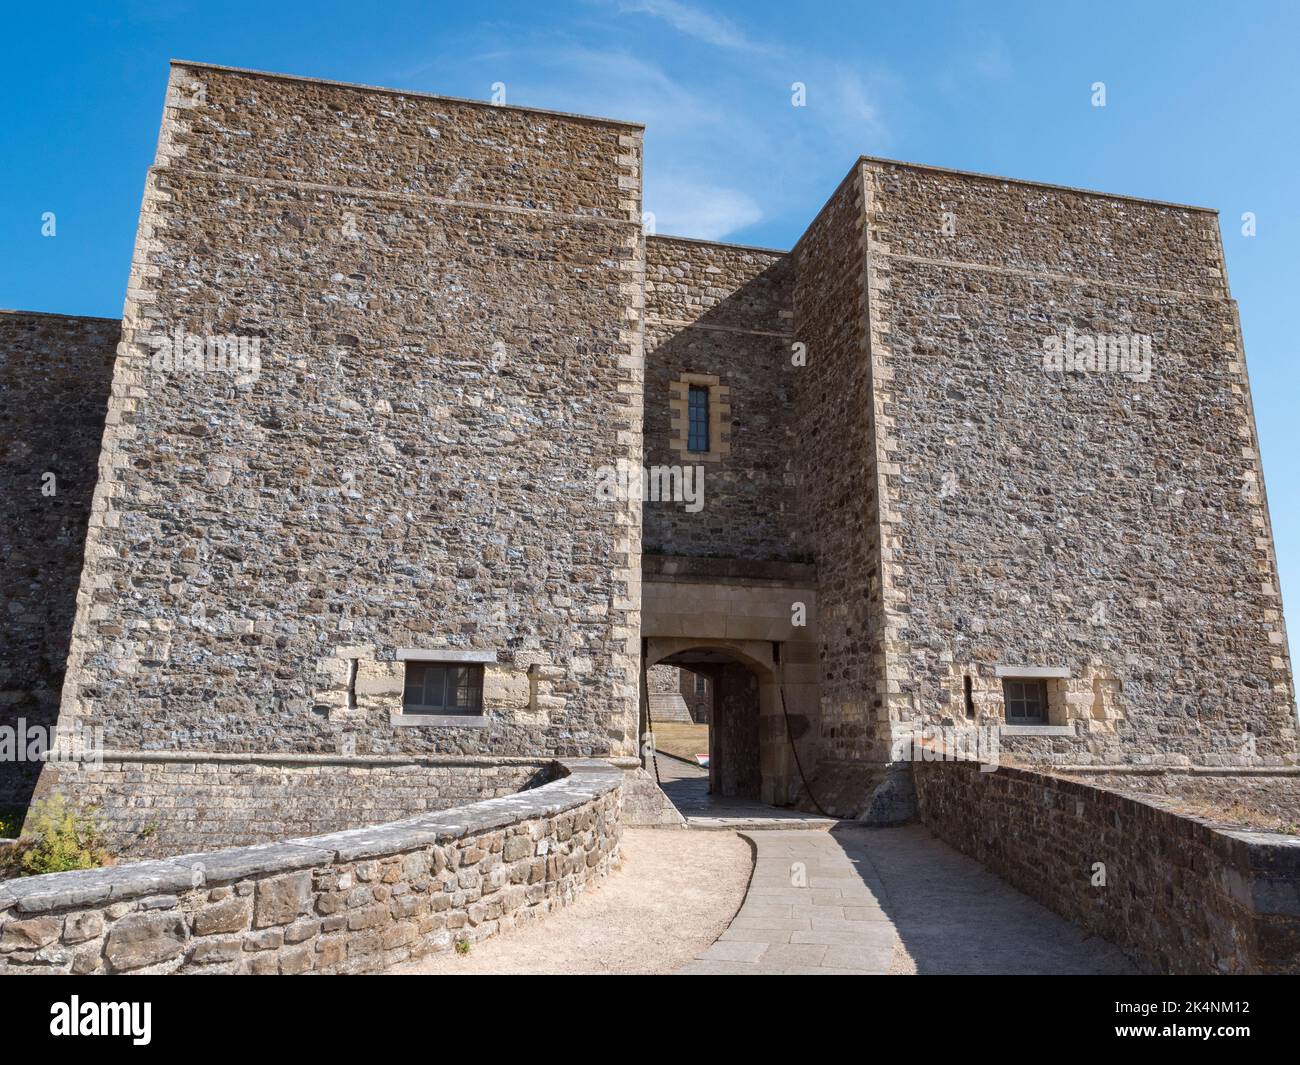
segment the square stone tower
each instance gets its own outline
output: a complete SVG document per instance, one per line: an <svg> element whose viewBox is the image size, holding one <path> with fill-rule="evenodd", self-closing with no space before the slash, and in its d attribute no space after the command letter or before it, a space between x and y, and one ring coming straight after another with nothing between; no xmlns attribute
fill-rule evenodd
<svg viewBox="0 0 1300 1065"><path fill-rule="evenodd" d="M103 729L106 765L73 781L83 797L165 818L181 793L202 819L280 818L300 830L359 823L411 808L439 806L519 787L546 757L634 755L637 745L640 497L598 501L591 469L640 458L642 409L641 127L625 123L187 63L173 64L155 163L148 174L86 548L61 719ZM451 672L478 713L403 715L412 661ZM383 773L424 757L426 777ZM364 807L342 809L332 797L364 793ZM50 766L51 778L77 777L76 766Z"/></svg>
<svg viewBox="0 0 1300 1065"><path fill-rule="evenodd" d="M1295 707L1274 553L1236 306L1228 288L1216 215L1208 210L865 158L856 165L796 249L795 336L809 346L808 373L793 375L805 452L800 492L817 548L820 643L833 668L821 676L822 752L827 762L896 758L899 742L923 725L989 725L1015 755L1065 764L1127 762L1226 766L1289 764L1297 760Z"/></svg>

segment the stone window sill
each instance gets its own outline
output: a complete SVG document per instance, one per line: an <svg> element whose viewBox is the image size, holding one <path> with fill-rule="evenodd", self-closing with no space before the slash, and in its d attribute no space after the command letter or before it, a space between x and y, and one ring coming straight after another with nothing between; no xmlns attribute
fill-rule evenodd
<svg viewBox="0 0 1300 1065"><path fill-rule="evenodd" d="M1073 723L1062 725L1017 725L1001 724L999 733L1004 736L1074 737L1075 729Z"/></svg>
<svg viewBox="0 0 1300 1065"><path fill-rule="evenodd" d="M488 726L489 718L484 715L446 715L424 714L390 714L390 724L396 728L419 727L460 727L479 728Z"/></svg>

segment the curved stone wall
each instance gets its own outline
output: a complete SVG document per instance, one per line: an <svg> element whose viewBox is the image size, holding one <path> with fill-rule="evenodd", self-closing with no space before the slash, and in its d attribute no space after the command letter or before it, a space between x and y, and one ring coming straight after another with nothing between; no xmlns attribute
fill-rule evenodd
<svg viewBox="0 0 1300 1065"><path fill-rule="evenodd" d="M476 941L567 904L594 878L605 874L618 859L623 771L602 761L579 761L555 766L563 778L519 794L367 828L93 870L21 878L0 883L0 973L355 973L376 971L464 940Z"/></svg>

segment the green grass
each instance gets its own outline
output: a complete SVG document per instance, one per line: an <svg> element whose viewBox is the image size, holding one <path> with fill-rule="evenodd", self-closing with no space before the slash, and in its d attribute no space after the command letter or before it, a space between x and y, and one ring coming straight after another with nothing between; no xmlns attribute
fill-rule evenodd
<svg viewBox="0 0 1300 1065"><path fill-rule="evenodd" d="M0 804L0 839L11 838L17 838L26 813L26 806Z"/></svg>

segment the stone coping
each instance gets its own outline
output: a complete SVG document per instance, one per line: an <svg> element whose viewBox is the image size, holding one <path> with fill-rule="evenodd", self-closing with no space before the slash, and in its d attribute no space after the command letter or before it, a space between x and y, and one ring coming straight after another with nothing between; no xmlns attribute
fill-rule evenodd
<svg viewBox="0 0 1300 1065"><path fill-rule="evenodd" d="M1291 765L1277 766L1221 766L1170 764L1163 763L1138 765L1126 763L1111 765L1104 764L1054 765L1041 770L1053 774L1086 775L1141 775L1154 776L1163 775L1269 777L1300 777L1300 766Z"/></svg>
<svg viewBox="0 0 1300 1065"><path fill-rule="evenodd" d="M26 317L83 321L97 321L121 323L121 317L116 317L78 314L59 312L52 312L5 308L0 308L0 315L19 317Z"/></svg>
<svg viewBox="0 0 1300 1065"><path fill-rule="evenodd" d="M66 761L140 763L180 763L203 764L212 763L278 765L346 765L355 767L416 765L452 768L480 768L526 766L541 768L557 764L554 757L540 756L456 755L428 754L372 754L350 755L334 753L294 752L250 752L105 749L97 752L57 749L44 755L46 761ZM610 758L610 764L640 764L639 760Z"/></svg>
<svg viewBox="0 0 1300 1065"><path fill-rule="evenodd" d="M864 163L927 171L935 173L975 179L994 183L1033 187L1110 200L1134 202L1159 207L1217 215L1219 211L1215 208L1145 197L1133 194L1116 193L1024 178L1011 177L938 165L915 162L870 155L860 155L854 167Z"/></svg>
<svg viewBox="0 0 1300 1065"><path fill-rule="evenodd" d="M645 123L508 103L496 104L485 100L343 81L323 78L257 70L208 62L172 58L169 62L170 66L198 70L204 69L257 78L322 85L351 91L449 102L501 111L537 114L587 123L644 130Z"/></svg>
<svg viewBox="0 0 1300 1065"><path fill-rule="evenodd" d="M1104 793L1114 796L1115 800L1135 807L1134 813L1157 820L1165 820L1173 831L1201 838L1219 854L1230 859L1241 869L1300 878L1300 836L1257 830L1206 816L1174 810L1160 803L1161 796L1150 796L1106 789L1092 783L1068 779L1057 771L1002 764L990 776L1002 776L1038 787L1049 787L1064 797L1082 800ZM970 767L971 771L979 772L979 764L954 762L948 764ZM1300 896L1293 904L1300 908Z"/></svg>
<svg viewBox="0 0 1300 1065"><path fill-rule="evenodd" d="M208 885L218 885L252 877L392 855L499 828L525 820L553 817L620 788L625 777L620 769L602 760L580 760L552 762L562 778L523 792L383 824L315 836L125 864L98 869L38 875L0 882L0 913L11 908L27 916L73 907L90 906L144 896L177 893Z"/></svg>
<svg viewBox="0 0 1300 1065"><path fill-rule="evenodd" d="M785 257L790 254L789 250L757 245L668 234L656 234L646 234L646 242L669 242L718 247L768 254L779 257Z"/></svg>

